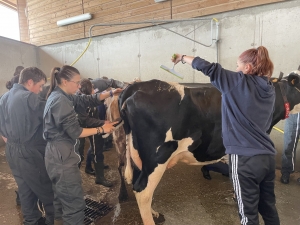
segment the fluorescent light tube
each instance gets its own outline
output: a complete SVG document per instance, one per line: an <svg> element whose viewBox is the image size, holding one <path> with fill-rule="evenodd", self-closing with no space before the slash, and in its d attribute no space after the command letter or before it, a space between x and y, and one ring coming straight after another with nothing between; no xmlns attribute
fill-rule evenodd
<svg viewBox="0 0 300 225"><path fill-rule="evenodd" d="M90 13L86 13L86 14L79 15L77 16L71 17L61 20L57 21L57 26L63 26L75 23L84 21L89 20L93 17L92 16Z"/></svg>

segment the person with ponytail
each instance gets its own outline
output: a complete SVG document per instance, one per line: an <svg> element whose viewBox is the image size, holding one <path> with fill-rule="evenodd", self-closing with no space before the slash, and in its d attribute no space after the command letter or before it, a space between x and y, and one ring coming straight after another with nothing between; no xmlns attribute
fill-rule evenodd
<svg viewBox="0 0 300 225"><path fill-rule="evenodd" d="M20 75L21 71L25 68L22 66L17 66L15 69L15 71L13 76L17 76Z"/></svg>
<svg viewBox="0 0 300 225"><path fill-rule="evenodd" d="M91 95L83 95L79 96L75 95L76 91L81 87L80 84L81 80L79 71L75 68L71 66L66 65L61 68L57 67L53 68L51 72L49 91L47 95L47 102L45 107L43 119L44 123L44 138L47 142L45 157L45 163L48 174L52 182L55 196L57 197L54 202L55 210L62 215L62 220L55 221L55 224L74 225L80 225L84 224L84 215L85 203L80 172L78 165L81 159L78 151L79 143L78 138L94 135L101 135L105 133L111 133L115 129L113 125L117 123L105 123L104 125L93 128L81 128L74 108L80 107L85 108L101 104L101 100L111 96L115 93L122 91L122 89L115 89L114 91Z"/></svg>
<svg viewBox="0 0 300 225"><path fill-rule="evenodd" d="M258 213L260 213L266 225L279 225L280 223L275 203L274 183L275 175L275 156L276 152L274 145L267 132L271 124L275 100L275 91L270 79L273 72L273 64L265 47L260 46L256 49L249 49L243 52L238 58L236 72L227 70L217 63L211 63L199 57L195 57L177 54L171 60L176 64L180 62L189 64L195 69L210 77L211 83L222 93L222 131L223 143L229 156L229 174L232 181L238 205L241 225L255 225L259 224L259 220Z"/></svg>

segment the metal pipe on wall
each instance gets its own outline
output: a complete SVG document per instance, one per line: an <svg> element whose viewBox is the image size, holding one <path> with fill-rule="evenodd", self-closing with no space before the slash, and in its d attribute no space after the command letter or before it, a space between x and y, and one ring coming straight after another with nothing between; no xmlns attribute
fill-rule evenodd
<svg viewBox="0 0 300 225"><path fill-rule="evenodd" d="M215 18L209 19L195 18L190 18L192 19L171 20L154 20L137 22L133 22L115 23L107 23L95 24L90 27L89 32L89 36L91 40L92 36L92 29L97 26L118 26L125 25L144 24L150 24L161 27L161 28L165 29L182 37L192 41L206 47L211 47L215 42L216 46L216 55L217 55L216 60L218 63L219 54L218 56L218 51L219 31L219 21ZM194 21L199 21L197 20L206 21L211 21L211 43L209 44L204 44L193 39L187 37L179 33L172 30L161 25L160 24L179 22ZM216 34L214 39L213 35L213 31L214 21L216 24Z"/></svg>

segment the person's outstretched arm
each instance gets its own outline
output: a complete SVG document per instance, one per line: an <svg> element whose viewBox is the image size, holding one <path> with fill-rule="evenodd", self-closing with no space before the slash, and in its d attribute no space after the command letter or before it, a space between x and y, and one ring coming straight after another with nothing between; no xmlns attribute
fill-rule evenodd
<svg viewBox="0 0 300 225"><path fill-rule="evenodd" d="M172 63L173 61L175 65L179 62L186 63L190 65L195 69L210 77L210 79L211 83L223 93L229 92L231 90L240 82L243 77L244 76L242 72L235 72L223 69L221 65L217 63L211 63L199 57L188 56L180 54L174 54L172 58Z"/></svg>

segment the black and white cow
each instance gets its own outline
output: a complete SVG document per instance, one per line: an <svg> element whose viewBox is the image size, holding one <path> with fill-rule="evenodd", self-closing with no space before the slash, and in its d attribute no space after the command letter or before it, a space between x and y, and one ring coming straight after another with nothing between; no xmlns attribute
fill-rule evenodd
<svg viewBox="0 0 300 225"><path fill-rule="evenodd" d="M137 83L130 86L121 93L119 100L119 106L121 110L121 115L124 120L124 127L126 135L126 145L127 143L125 177L127 183L132 184L144 225L154 225L154 221L152 216L157 217L160 215L151 208L152 199L154 191L167 168L172 168L179 160L190 165L203 165L213 163L220 161L225 154L225 149L222 142L221 127L221 95L219 91L210 84L204 84L196 88L188 88L182 85L155 80L145 82ZM300 103L300 94L299 73L291 74L283 79L273 79L276 95L275 109L272 126L285 117L286 111L284 104L283 96L285 94L292 110L294 105ZM283 95L279 87L280 82L284 88Z"/></svg>

